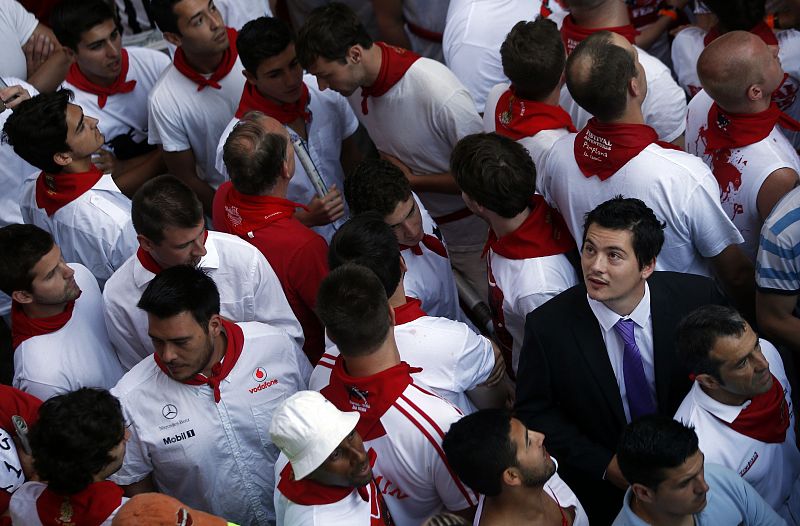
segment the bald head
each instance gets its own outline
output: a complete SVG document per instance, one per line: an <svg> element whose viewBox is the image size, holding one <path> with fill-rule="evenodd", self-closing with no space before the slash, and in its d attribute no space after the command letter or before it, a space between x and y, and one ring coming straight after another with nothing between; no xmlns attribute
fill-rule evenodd
<svg viewBox="0 0 800 526"><path fill-rule="evenodd" d="M294 169L294 156L288 133L280 122L256 110L247 113L231 132L226 141L223 150L223 159L234 187L241 193L249 195L268 195L285 170L291 175Z"/></svg>

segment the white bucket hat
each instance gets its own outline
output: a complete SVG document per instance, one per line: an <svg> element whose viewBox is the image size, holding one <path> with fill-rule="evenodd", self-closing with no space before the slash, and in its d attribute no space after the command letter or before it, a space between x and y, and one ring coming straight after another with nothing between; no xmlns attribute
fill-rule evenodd
<svg viewBox="0 0 800 526"><path fill-rule="evenodd" d="M347 436L352 432L360 418L359 412L342 412L317 391L299 391L286 400L273 415L269 430L272 442L285 454L291 464L296 481L302 479L319 467Z"/></svg>

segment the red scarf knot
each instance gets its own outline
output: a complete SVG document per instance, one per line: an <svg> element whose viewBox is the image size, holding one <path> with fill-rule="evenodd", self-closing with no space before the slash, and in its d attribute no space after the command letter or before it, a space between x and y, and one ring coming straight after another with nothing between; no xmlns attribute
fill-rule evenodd
<svg viewBox="0 0 800 526"><path fill-rule="evenodd" d="M80 492L73 495L60 495L47 488L42 493L36 501L37 515L44 526L67 526L71 525L90 526L99 526L122 504L123 490L111 481L94 482Z"/></svg>
<svg viewBox="0 0 800 526"><path fill-rule="evenodd" d="M405 297L406 303L393 309L395 314L395 325L401 325L415 320L422 317L427 316L427 314L421 307L421 300L407 296Z"/></svg>
<svg viewBox="0 0 800 526"><path fill-rule="evenodd" d="M232 233L241 236L249 236L252 232L283 219L293 217L296 208L308 209L303 205L281 198L270 196L260 196L241 194L232 185L225 196L224 206L225 214L223 219Z"/></svg>
<svg viewBox="0 0 800 526"><path fill-rule="evenodd" d="M448 260L449 256L444 245L436 236L425 233L421 242L414 245L398 245L401 251L408 249L410 249L413 254L420 257L423 253L420 243L438 255Z"/></svg>
<svg viewBox="0 0 800 526"><path fill-rule="evenodd" d="M68 173L64 172L53 174L42 172L37 179L35 189L36 207L43 208L49 217L53 216L59 209L75 200L93 187L103 176L102 171L92 164L88 172Z"/></svg>
<svg viewBox="0 0 800 526"><path fill-rule="evenodd" d="M759 441L769 443L780 443L784 442L790 421L789 410L785 398L783 385L771 374L773 383L769 391L752 398L748 407L741 411L735 420L727 425L739 433Z"/></svg>
<svg viewBox="0 0 800 526"><path fill-rule="evenodd" d="M81 90L98 96L98 106L102 109L105 105L109 96L117 94L121 94L128 93L134 90L137 80L126 81L129 68L129 59L127 49L121 48L121 67L119 75L111 85L107 86L100 86L90 81L83 73L76 62L71 65L65 80Z"/></svg>
<svg viewBox="0 0 800 526"><path fill-rule="evenodd" d="M361 93L362 97L361 108L364 115L368 115L368 107L367 103L368 97L380 97L392 88L403 76L410 67L421 57L414 52L382 42L375 42L380 48L382 57L381 66L377 77L374 83L368 87L362 87Z"/></svg>
<svg viewBox="0 0 800 526"><path fill-rule="evenodd" d="M565 46L567 54L571 53L579 43L594 33L602 31L608 31L616 33L627 39L632 45L635 44L635 38L639 33L633 25L629 24L624 26L597 28L585 28L576 24L571 14L567 15L563 21L561 31L562 40Z"/></svg>
<svg viewBox="0 0 800 526"><path fill-rule="evenodd" d="M26 315L24 311L22 305L15 301L12 301L11 323L12 325L12 349L16 349L23 342L33 337L52 333L57 331L64 327L71 318L74 310L75 299L66 303L65 309L62 313L47 317L41 318L31 318Z"/></svg>
<svg viewBox="0 0 800 526"><path fill-rule="evenodd" d="M527 137L531 137L544 130L559 129L565 128L572 133L576 132L569 114L559 106L550 105L535 101L522 99L516 95L513 85L500 96L495 109L495 132L516 141Z"/></svg>
<svg viewBox="0 0 800 526"><path fill-rule="evenodd" d="M312 115L308 108L310 100L310 94L307 85L303 83L300 97L295 103L280 103L263 96L252 83L246 82L235 117L241 119L248 111L257 110L277 120L282 124L286 125L302 117L306 123L311 123Z"/></svg>
<svg viewBox="0 0 800 526"><path fill-rule="evenodd" d="M779 44L776 35L768 25L763 21L761 21L748 31L759 37L769 46L778 46ZM706 46L721 35L720 30L718 26L713 26L707 33L704 38L704 46Z"/></svg>
<svg viewBox="0 0 800 526"><path fill-rule="evenodd" d="M237 31L232 28L226 28L229 43L229 47L224 51L222 59L215 70L208 79L205 76L193 69L186 60L186 56L182 47L178 47L175 54L173 63L177 70L190 80L196 83L198 92L207 87L211 87L215 89L221 89L219 81L227 76L233 68L238 58L238 52L236 47Z"/></svg>
<svg viewBox="0 0 800 526"><path fill-rule="evenodd" d="M758 113L748 114L738 114L727 112L721 108L714 101L709 111L707 120L708 127L700 130L700 134L706 141L705 154L714 154L717 150L740 148L760 141L767 137L776 125L792 131L800 131L800 123L780 110L776 103L772 102L768 109Z"/></svg>

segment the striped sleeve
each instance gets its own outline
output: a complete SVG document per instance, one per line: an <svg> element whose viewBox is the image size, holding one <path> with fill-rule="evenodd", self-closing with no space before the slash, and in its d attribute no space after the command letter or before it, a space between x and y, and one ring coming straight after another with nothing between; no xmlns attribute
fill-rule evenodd
<svg viewBox="0 0 800 526"><path fill-rule="evenodd" d="M795 207L782 214L777 212L784 212L783 207L776 207L775 213L769 217L762 228L756 265L756 281L759 290L772 293L793 295L800 292L800 208Z"/></svg>

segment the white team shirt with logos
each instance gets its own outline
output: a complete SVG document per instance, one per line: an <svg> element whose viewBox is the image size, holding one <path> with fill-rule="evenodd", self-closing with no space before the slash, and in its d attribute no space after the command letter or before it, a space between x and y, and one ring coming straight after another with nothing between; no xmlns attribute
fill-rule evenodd
<svg viewBox="0 0 800 526"><path fill-rule="evenodd" d="M28 481L21 488L12 495L9 505L9 510L12 523L27 526L43 526L38 514L37 507L37 500L47 487L45 483L34 481ZM129 500L127 497L122 497L122 503L98 526L111 526L112 522L120 508Z"/></svg>

